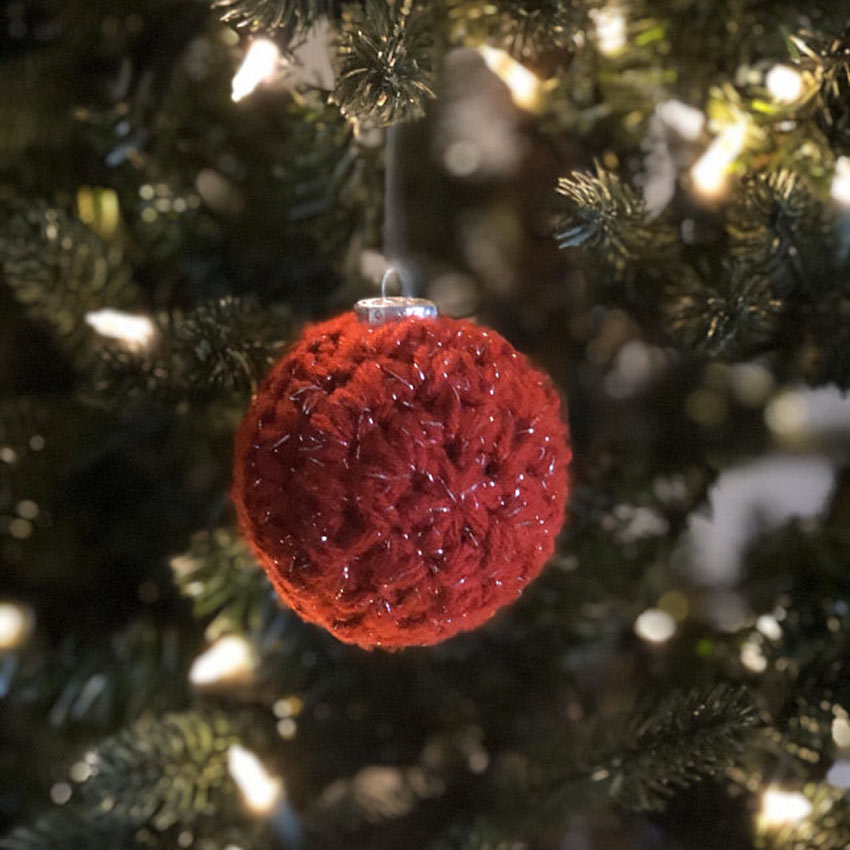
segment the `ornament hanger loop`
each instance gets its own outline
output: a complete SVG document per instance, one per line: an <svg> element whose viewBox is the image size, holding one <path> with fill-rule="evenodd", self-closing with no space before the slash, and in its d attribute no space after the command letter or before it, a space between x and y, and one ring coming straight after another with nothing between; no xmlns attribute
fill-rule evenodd
<svg viewBox="0 0 850 850"><path fill-rule="evenodd" d="M390 282L394 278L398 281L398 285L402 296L408 298L412 297L412 282L411 277L407 271L401 265L389 265L383 275L381 282L381 297L385 299L389 298L387 291Z"/></svg>

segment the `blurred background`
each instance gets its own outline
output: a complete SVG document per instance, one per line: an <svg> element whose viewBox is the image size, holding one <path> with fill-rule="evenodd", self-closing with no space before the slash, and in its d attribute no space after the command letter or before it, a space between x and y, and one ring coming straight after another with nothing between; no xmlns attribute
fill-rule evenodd
<svg viewBox="0 0 850 850"><path fill-rule="evenodd" d="M131 848L421 848L431 850L615 850L622 848L845 850L850 836L850 254L850 1L706 0L10 0L0 8L0 831L3 850ZM574 458L568 519L552 562L518 602L483 627L435 647L371 653L343 645L282 607L238 534L229 498L233 434L263 374L305 324L336 314L374 293L391 263L444 312L494 327L553 376L568 409Z"/></svg>

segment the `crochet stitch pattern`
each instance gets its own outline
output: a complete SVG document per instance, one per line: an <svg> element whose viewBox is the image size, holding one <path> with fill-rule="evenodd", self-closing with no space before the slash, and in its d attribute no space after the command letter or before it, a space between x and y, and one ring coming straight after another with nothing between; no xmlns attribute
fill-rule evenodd
<svg viewBox="0 0 850 850"><path fill-rule="evenodd" d="M322 625L341 640L367 648L433 644L485 622L496 610L515 599L553 553L568 494L569 442L558 396L550 380L497 333L463 320L407 318L374 328L349 313L310 327L268 374L236 436L233 496L242 530L284 601L305 620Z"/></svg>

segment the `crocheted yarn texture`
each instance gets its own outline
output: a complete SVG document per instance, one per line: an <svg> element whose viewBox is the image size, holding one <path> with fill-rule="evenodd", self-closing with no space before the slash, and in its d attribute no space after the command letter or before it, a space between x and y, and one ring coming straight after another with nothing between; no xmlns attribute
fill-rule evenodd
<svg viewBox="0 0 850 850"><path fill-rule="evenodd" d="M459 319L408 319L373 328L350 313L311 327L268 375L237 433L233 495L241 527L283 600L306 620L322 625L341 640L366 648L433 644L484 622L499 608L515 599L551 556L565 511L570 453L558 396L548 377L538 371L499 334Z"/></svg>

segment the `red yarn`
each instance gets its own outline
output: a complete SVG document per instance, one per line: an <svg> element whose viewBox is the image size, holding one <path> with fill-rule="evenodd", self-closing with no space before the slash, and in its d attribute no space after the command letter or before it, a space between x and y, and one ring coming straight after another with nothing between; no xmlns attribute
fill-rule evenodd
<svg viewBox="0 0 850 850"><path fill-rule="evenodd" d="M373 328L350 313L311 327L268 375L236 435L233 497L242 529L284 601L308 621L321 624L340 639L366 648L432 644L483 623L500 607L515 599L551 556L564 513L570 452L557 394L546 376L539 372L500 335L465 321L449 319L406 319Z"/></svg>

